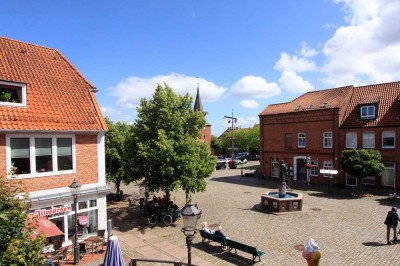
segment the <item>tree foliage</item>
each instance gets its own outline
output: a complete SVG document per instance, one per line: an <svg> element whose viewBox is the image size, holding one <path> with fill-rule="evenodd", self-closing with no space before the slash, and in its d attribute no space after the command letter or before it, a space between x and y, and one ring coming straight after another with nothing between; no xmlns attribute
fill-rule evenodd
<svg viewBox="0 0 400 266"><path fill-rule="evenodd" d="M247 151L253 153L258 153L259 149L260 141L260 129L258 123L251 128L237 128L233 130L234 143L234 147L241 151ZM220 147L226 150L232 147L231 139L232 137L232 131L230 127L222 136L220 142Z"/></svg>
<svg viewBox="0 0 400 266"><path fill-rule="evenodd" d="M106 117L106 122L108 126L109 130L106 134L105 143L105 151L106 173L106 178L108 182L113 182L116 189L117 195L119 195L121 182L128 184L128 179L124 170L124 166L127 162L126 158L127 158L125 146L126 141L131 137L131 126L124 122L118 122L114 124Z"/></svg>
<svg viewBox="0 0 400 266"><path fill-rule="evenodd" d="M192 98L187 94L183 96L176 95L166 83L165 87L158 85L151 100L141 99L141 103L137 110L138 118L132 129L132 135L127 144L128 164L126 170L132 180L140 180L142 185L150 191L164 191L168 198L171 192L181 188L188 194L206 190L206 184L204 179L212 173L215 165L215 159L211 154L206 144L198 141L200 137L199 131L206 125L205 113L193 111Z"/></svg>
<svg viewBox="0 0 400 266"><path fill-rule="evenodd" d="M14 181L8 181L1 177L0 178L0 265L17 265L32 266L43 265L43 259L40 255L40 251L44 245L45 237L42 233L35 239L32 238L33 226L29 226L29 221L28 214L30 206L27 195L23 190L21 184Z"/></svg>
<svg viewBox="0 0 400 266"><path fill-rule="evenodd" d="M368 176L375 176L380 175L385 168L381 160L381 156L378 150L362 149L358 150L354 149L349 150L342 150L341 164L344 171L353 176L357 178L358 183L361 195L363 194L363 183L362 179Z"/></svg>

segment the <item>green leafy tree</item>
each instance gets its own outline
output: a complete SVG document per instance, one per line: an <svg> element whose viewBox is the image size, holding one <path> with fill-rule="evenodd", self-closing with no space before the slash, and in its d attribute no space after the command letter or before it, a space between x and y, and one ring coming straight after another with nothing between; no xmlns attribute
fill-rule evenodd
<svg viewBox="0 0 400 266"><path fill-rule="evenodd" d="M354 149L349 150L342 150L341 164L344 171L353 176L357 178L357 182L359 191L359 196L362 196L364 194L363 187L363 178L370 176L375 176L380 175L383 170L385 169L384 165L381 161L381 156L378 150L362 149L358 150Z"/></svg>
<svg viewBox="0 0 400 266"><path fill-rule="evenodd" d="M258 123L251 128L235 128L233 132L234 142L234 147L241 151L245 151L258 153L260 142L260 131ZM232 137L232 131L230 127L223 135L220 140L221 147L227 151L232 147L231 139Z"/></svg>
<svg viewBox="0 0 400 266"><path fill-rule="evenodd" d="M207 144L197 141L200 137L199 131L206 125L205 113L193 111L192 98L187 94L183 96L176 95L166 83L165 87L158 85L151 100L141 99L141 105L137 108L138 118L133 127L131 138L127 146L128 162L126 170L132 180L141 180L141 184L151 191L164 191L166 196L170 198L170 192L181 188L186 192L186 196L206 189L206 182L203 180L211 174L215 166L215 157L211 156Z"/></svg>
<svg viewBox="0 0 400 266"><path fill-rule="evenodd" d="M125 153L126 149L124 148L126 140L130 138L131 134L131 126L124 122L118 122L114 124L106 117L106 122L108 126L109 130L106 134L105 143L105 150L106 172L106 178L108 182L113 182L118 196L120 193L120 186L122 182L127 184L129 183L124 170L124 166L127 162Z"/></svg>
<svg viewBox="0 0 400 266"><path fill-rule="evenodd" d="M221 142L221 140L217 137L212 135L211 138L211 148L213 152L213 154L220 154L221 152L222 147Z"/></svg>
<svg viewBox="0 0 400 266"><path fill-rule="evenodd" d="M30 206L29 200L27 195L22 188L21 184L15 181L8 181L1 177L0 178L0 265L31 266L44 265L43 257L41 257L40 252L45 242L45 238L44 234L40 234L37 238L33 239L32 234L35 223L31 224L28 214Z"/></svg>

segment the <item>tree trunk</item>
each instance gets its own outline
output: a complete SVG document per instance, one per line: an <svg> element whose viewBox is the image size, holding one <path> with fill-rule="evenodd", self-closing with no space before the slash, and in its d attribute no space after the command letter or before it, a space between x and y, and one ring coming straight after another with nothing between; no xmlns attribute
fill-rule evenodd
<svg viewBox="0 0 400 266"><path fill-rule="evenodd" d="M120 192L120 186L121 182L120 180L116 180L115 184L116 192L116 196L119 201L121 199Z"/></svg>
<svg viewBox="0 0 400 266"><path fill-rule="evenodd" d="M363 197L364 192L363 191L363 178L361 177L357 177L357 183L358 191L358 195L359 197Z"/></svg>

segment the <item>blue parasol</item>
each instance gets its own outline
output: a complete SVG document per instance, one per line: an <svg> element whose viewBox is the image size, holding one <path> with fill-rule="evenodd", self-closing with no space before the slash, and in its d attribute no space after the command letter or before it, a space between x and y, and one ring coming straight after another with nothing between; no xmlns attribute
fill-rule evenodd
<svg viewBox="0 0 400 266"><path fill-rule="evenodd" d="M123 266L125 265L122 251L119 244L117 236L112 236L108 239L106 253L104 259L103 266Z"/></svg>

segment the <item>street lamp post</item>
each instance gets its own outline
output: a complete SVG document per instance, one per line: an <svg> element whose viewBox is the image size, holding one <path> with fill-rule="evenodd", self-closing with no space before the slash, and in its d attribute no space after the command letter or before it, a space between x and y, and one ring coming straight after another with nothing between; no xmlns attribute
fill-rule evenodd
<svg viewBox="0 0 400 266"><path fill-rule="evenodd" d="M234 123L237 123L237 118L233 117L233 109L232 112L232 116L225 116L223 117L229 119L228 122L229 123L231 123L231 156L232 164L233 166L234 156Z"/></svg>
<svg viewBox="0 0 400 266"><path fill-rule="evenodd" d="M193 237L197 232L198 231L196 227L197 223L197 221L201 216L201 211L199 211L195 205L191 202L191 197L188 202L186 204L180 211L183 221L183 227L181 230L184 234L186 237L186 242L188 250L188 266L191 266L191 249Z"/></svg>
<svg viewBox="0 0 400 266"><path fill-rule="evenodd" d="M307 166L307 190L309 190L310 177L311 169L311 159L308 155L306 162Z"/></svg>
<svg viewBox="0 0 400 266"><path fill-rule="evenodd" d="M75 222L75 226L74 245L74 265L80 264L79 263L80 256L79 253L78 232L78 223L77 210L77 206L78 200L77 200L81 185L74 179L74 180L69 187L74 198L74 202Z"/></svg>

